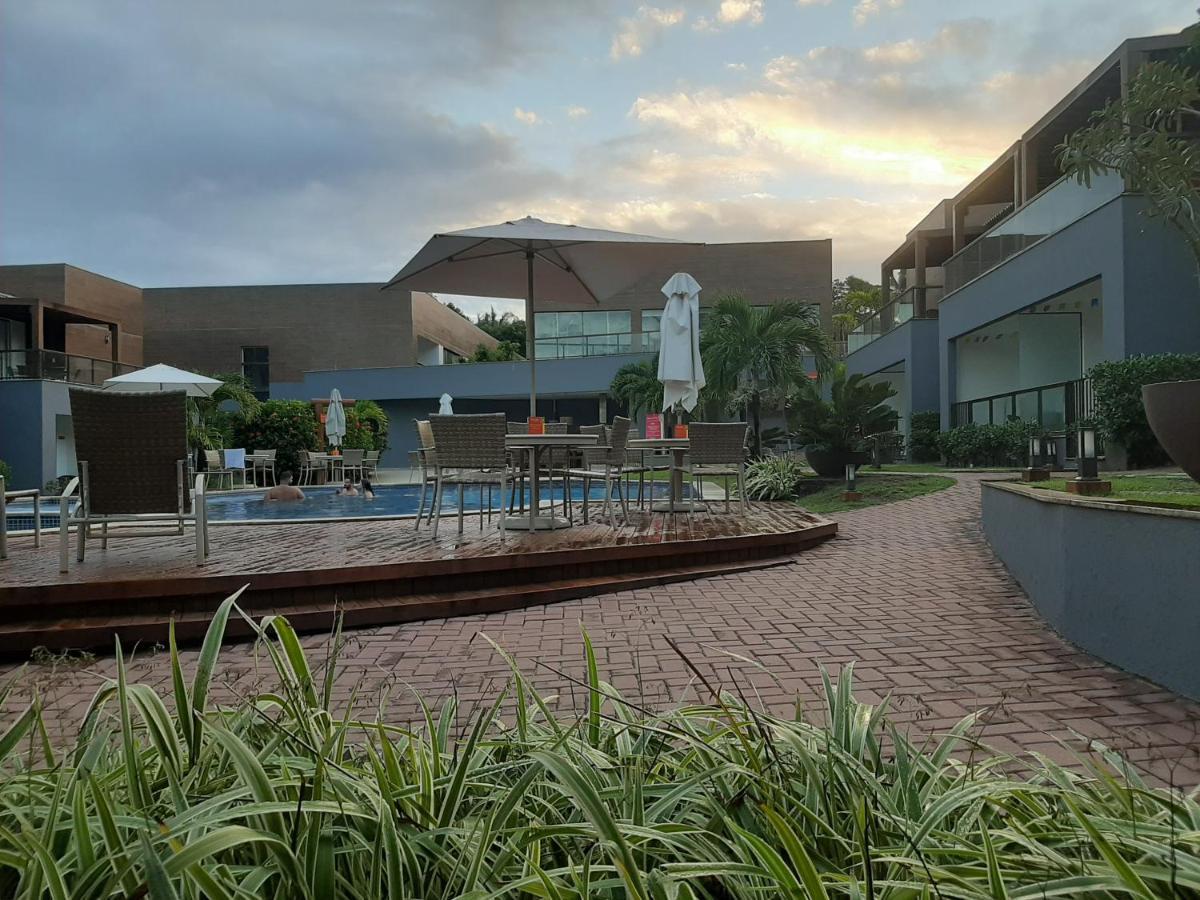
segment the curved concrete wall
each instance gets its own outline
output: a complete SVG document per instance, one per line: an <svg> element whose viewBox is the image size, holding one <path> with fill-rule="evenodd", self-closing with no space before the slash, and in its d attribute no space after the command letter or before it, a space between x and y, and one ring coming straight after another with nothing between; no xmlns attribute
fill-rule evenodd
<svg viewBox="0 0 1200 900"><path fill-rule="evenodd" d="M982 485L983 526L988 542L1044 618L1069 641L1101 659L1194 699L1200 699L1200 512L1133 507L1079 499L1060 493L995 482Z"/></svg>

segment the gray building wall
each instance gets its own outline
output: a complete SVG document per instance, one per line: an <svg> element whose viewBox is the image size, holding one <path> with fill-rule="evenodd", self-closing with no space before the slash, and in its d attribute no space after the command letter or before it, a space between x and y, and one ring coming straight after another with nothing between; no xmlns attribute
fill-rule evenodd
<svg viewBox="0 0 1200 900"><path fill-rule="evenodd" d="M937 359L939 339L939 322L935 319L912 319L847 356L845 361L849 374L873 375L902 364L906 373L903 381L893 385L900 394L901 408L909 411L909 425L912 413L938 409L940 395Z"/></svg>
<svg viewBox="0 0 1200 900"><path fill-rule="evenodd" d="M1071 642L1095 656L1193 698L1200 699L1200 668L1196 664L1196 648L1200 646L1200 609L1195 600L1200 579L1200 556L1191 550L1200 545L1200 513L1141 509L1094 503L1090 505L1030 489L984 484L982 490L982 524L989 544L1051 626ZM1153 573L1153 585L1147 583L1147 573Z"/></svg>
<svg viewBox="0 0 1200 900"><path fill-rule="evenodd" d="M56 415L70 415L68 385L61 382L33 380L0 381L0 457L13 469L13 480L10 487L21 489L39 487L57 476Z"/></svg>

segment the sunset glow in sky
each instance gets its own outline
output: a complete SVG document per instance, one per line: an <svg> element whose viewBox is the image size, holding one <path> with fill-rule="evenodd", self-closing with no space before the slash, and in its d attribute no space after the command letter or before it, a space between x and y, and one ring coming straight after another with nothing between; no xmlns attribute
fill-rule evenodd
<svg viewBox="0 0 1200 900"><path fill-rule="evenodd" d="M42 0L4 4L0 13L0 262L66 261L141 285L383 280L391 276L429 234L532 214L546 219L710 241L833 237L836 274L878 275L878 262L938 200L957 191L1126 37L1177 30L1195 19L1194 0L1007 0L705 0L658 4L601 0L448 0L437 2L273 0L166 3L149 0Z"/></svg>

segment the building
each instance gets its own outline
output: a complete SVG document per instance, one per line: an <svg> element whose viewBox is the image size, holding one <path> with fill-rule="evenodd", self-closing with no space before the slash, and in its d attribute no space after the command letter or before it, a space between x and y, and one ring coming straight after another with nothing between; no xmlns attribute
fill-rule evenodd
<svg viewBox="0 0 1200 900"><path fill-rule="evenodd" d="M441 393L452 394L457 412L502 411L517 419L528 415L528 362L449 365L496 341L428 293L381 290L382 283L137 288L65 264L0 267L0 312L0 458L12 464L17 487L35 486L76 471L68 394L69 384L101 385L106 378L145 364L164 363L203 373L243 373L262 398L316 400L337 387L346 398L378 400L394 423L383 465L404 466L415 439L410 420L436 410ZM664 298L659 290L674 270L654 272L597 308L557 308L548 301L535 317L541 412L551 418L570 417L580 424L605 420L622 410L605 396L614 375L625 363L653 359ZM702 306L734 292L761 306L791 299L815 306L827 328L831 319L832 250L830 240L707 245L685 266L703 286Z"/></svg>
<svg viewBox="0 0 1200 900"><path fill-rule="evenodd" d="M892 382L898 393L895 402L905 424L913 411L939 410L943 429L966 423L1001 423L1012 417L1038 421L1047 432L1061 437L1060 459L1073 456L1072 428L1092 410L1086 373L1095 363L1139 354L1200 351L1200 299L1195 262L1183 238L1170 225L1146 215L1146 201L1113 175L1094 179L1089 189L1061 175L1056 163L1056 149L1068 135L1085 125L1091 113L1119 95L1144 62L1172 58L1191 42L1193 28L1178 34L1126 40L956 196L942 201L906 235L902 244L882 262L883 308L848 337L847 369Z"/></svg>

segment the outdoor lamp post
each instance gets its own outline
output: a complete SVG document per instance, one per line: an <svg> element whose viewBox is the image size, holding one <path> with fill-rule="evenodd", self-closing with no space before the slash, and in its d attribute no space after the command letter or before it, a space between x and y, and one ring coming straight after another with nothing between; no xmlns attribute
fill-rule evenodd
<svg viewBox="0 0 1200 900"><path fill-rule="evenodd" d="M1022 481L1029 482L1047 480L1051 474L1045 464L1046 448L1047 441L1043 436L1035 434L1029 437L1029 467L1022 471Z"/></svg>
<svg viewBox="0 0 1200 900"><path fill-rule="evenodd" d="M1077 453L1078 473L1076 478L1067 484L1068 491L1076 494L1088 496L1103 496L1111 493L1111 482L1098 478L1098 442L1095 428L1086 424L1078 429Z"/></svg>
<svg viewBox="0 0 1200 900"><path fill-rule="evenodd" d="M856 480L857 465L854 463L847 463L845 467L845 490L843 494L843 499L847 501L857 501L862 499L862 494L857 491Z"/></svg>

